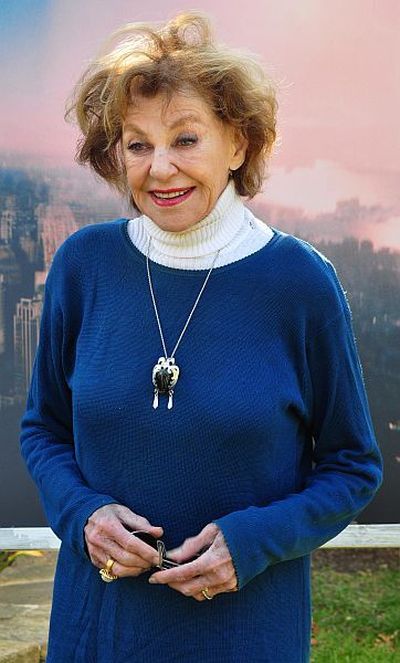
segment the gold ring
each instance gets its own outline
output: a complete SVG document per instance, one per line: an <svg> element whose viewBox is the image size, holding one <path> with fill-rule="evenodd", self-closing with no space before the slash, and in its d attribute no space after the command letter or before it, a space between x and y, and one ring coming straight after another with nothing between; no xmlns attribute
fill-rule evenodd
<svg viewBox="0 0 400 663"><path fill-rule="evenodd" d="M109 558L106 563L106 567L107 571L111 572L112 567L115 562L116 561L111 558Z"/></svg>
<svg viewBox="0 0 400 663"><path fill-rule="evenodd" d="M211 600L212 600L213 597L209 595L209 592L208 587L205 587L205 588L201 590L201 592L206 599Z"/></svg>
<svg viewBox="0 0 400 663"><path fill-rule="evenodd" d="M116 561L111 558L109 558L106 563L106 567L99 570L99 572L103 581L107 582L111 582L114 580L118 579L118 576L111 573L111 571L112 567L115 562Z"/></svg>

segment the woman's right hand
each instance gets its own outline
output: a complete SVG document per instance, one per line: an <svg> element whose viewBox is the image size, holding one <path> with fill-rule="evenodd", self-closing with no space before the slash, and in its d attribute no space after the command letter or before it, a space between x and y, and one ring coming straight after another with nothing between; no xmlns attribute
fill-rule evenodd
<svg viewBox="0 0 400 663"><path fill-rule="evenodd" d="M157 538L161 537L163 533L163 527L151 525L147 519L135 513L125 506L118 504L107 504L93 512L88 519L84 529L84 533L86 544L91 561L97 568L104 568L108 559L111 558L115 561L110 572L118 577L131 576L137 576L155 566L159 561L158 551L131 534L129 530L140 530L148 532Z"/></svg>

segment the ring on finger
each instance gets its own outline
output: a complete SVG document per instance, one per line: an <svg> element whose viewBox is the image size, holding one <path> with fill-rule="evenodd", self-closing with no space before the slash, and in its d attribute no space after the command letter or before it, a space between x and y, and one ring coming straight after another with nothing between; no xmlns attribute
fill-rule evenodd
<svg viewBox="0 0 400 663"><path fill-rule="evenodd" d="M106 563L106 567L107 571L111 573L112 566L113 566L115 562L116 561L111 558L109 558Z"/></svg>
<svg viewBox="0 0 400 663"><path fill-rule="evenodd" d="M107 582L111 582L119 578L118 577L118 576L111 573L111 571L112 567L115 562L112 558L108 558L105 568L104 567L100 569L99 574L100 574L103 581Z"/></svg>
<svg viewBox="0 0 400 663"><path fill-rule="evenodd" d="M207 599L210 600L214 599L212 598L214 597L209 594L209 589L210 588L206 587L201 590L202 595Z"/></svg>

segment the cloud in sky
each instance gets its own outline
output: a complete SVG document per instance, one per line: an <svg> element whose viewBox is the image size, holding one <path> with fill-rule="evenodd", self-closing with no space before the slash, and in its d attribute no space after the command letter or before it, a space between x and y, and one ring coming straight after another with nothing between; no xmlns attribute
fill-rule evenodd
<svg viewBox="0 0 400 663"><path fill-rule="evenodd" d="M350 192L366 202L382 195L381 204L387 204L387 196L393 197L393 178L399 174L400 134L397 121L400 114L400 89L399 80L400 42L398 35L400 20L400 1L390 0L380 3L370 0L331 0L325 3L320 0L303 0L297 3L292 0L256 0L239 4L233 11L231 3L201 0L194 6L210 14L218 39L231 46L259 54L269 71L280 84L278 125L282 141L273 158L274 175L268 185L268 191L287 204L298 201L308 210L333 209L337 199L345 198ZM61 163L72 163L75 149L76 131L63 120L64 104L81 72L113 30L129 21L166 20L184 8L193 9L192 3L173 0L154 0L152 4L120 0L100 3L96 0L2 0L0 6L0 38L2 101L0 112L0 149L48 155Z"/></svg>
<svg viewBox="0 0 400 663"><path fill-rule="evenodd" d="M265 186L264 197L278 204L302 208L306 214L312 215L321 212L331 212L335 209L337 201L343 199L358 198L362 206L370 206L382 204L400 212L400 199L399 178L397 173L362 170L348 170L338 163L318 158L311 166L300 166L289 170L281 167L271 169L271 176Z"/></svg>
<svg viewBox="0 0 400 663"><path fill-rule="evenodd" d="M259 195L259 200L276 205L296 209L309 218L310 228L313 228L313 217L317 218L321 213L332 214L332 219L337 218L336 224L331 220L328 228L325 221L324 234L329 235L329 231L337 239L343 231L360 239L369 237L377 248L384 246L398 249L400 236L400 199L399 176L394 172L378 172L374 170L346 170L341 164L318 158L312 166L301 166L290 169L280 167L271 169L271 175L264 187L264 193ZM346 226L336 215L338 201L348 201L357 199L361 212L359 219L353 215ZM375 213L369 212L367 208L376 208Z"/></svg>

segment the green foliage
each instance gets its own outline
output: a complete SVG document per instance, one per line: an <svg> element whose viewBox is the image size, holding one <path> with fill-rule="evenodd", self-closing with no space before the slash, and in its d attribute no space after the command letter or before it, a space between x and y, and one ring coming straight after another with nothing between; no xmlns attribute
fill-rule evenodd
<svg viewBox="0 0 400 663"><path fill-rule="evenodd" d="M373 571L368 570L348 572L339 572L326 567L313 571L313 614L312 663L400 663L400 606L399 601L400 571L380 568Z"/></svg>
<svg viewBox="0 0 400 663"><path fill-rule="evenodd" d="M34 557L38 557L42 556L42 552L35 550L20 550L16 551L0 551L0 573L6 568L12 565L16 558L21 555Z"/></svg>

